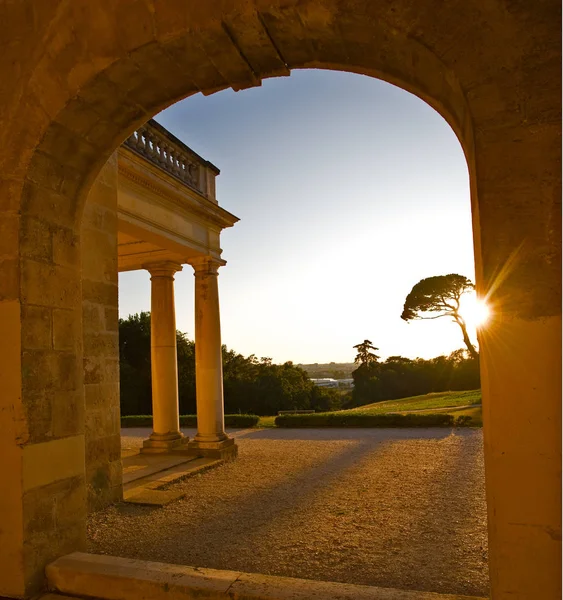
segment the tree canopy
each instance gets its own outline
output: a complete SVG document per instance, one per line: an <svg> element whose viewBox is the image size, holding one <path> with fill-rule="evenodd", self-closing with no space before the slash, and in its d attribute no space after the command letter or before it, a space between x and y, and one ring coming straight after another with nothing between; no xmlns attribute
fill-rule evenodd
<svg viewBox="0 0 563 600"><path fill-rule="evenodd" d="M379 350L377 347L373 346L370 340L365 339L362 343L353 346L353 348L357 349L357 354L355 358L355 362L361 365L369 365L370 363L377 362L380 357L371 351L375 351Z"/></svg>
<svg viewBox="0 0 563 600"><path fill-rule="evenodd" d="M254 354L246 357L222 346L225 412L230 413L252 413L262 415L274 415L280 410L302 409L333 410L341 407L342 398L338 390L316 387L304 370L289 362L280 365L265 357L258 359ZM120 389L121 411L123 415L152 414L152 405L150 351L150 312L143 312L119 321L120 371ZM177 331L178 390L180 414L196 414L195 374L195 343L182 333Z"/></svg>
<svg viewBox="0 0 563 600"><path fill-rule="evenodd" d="M368 367L361 365L353 372L354 386L351 397L347 399L346 408L350 408L380 401L413 396L434 392L475 389L480 388L479 362L468 355L468 351L464 349L453 351L449 356L440 356L430 359L411 359L400 356L391 356L383 362L373 362Z"/></svg>
<svg viewBox="0 0 563 600"><path fill-rule="evenodd" d="M227 413L253 413L263 415L274 415L280 410L309 409L320 411L335 410L379 401L440 391L475 389L479 387L479 365L477 360L467 357L467 350L458 350L448 357L442 356L427 360L392 356L381 362L371 341L366 340L354 347L358 351L357 368L353 371L354 387L352 392L344 393L340 390L314 386L306 371L290 362L275 364L270 358L258 358L254 355L246 356L222 346L225 409ZM151 414L150 313L146 312L119 320L121 415ZM178 382L180 414L196 414L195 376L195 343L182 333L177 331Z"/></svg>
<svg viewBox="0 0 563 600"><path fill-rule="evenodd" d="M401 318L406 321L417 319L434 319L444 317L450 317L461 328L465 345L473 358L477 358L478 354L468 335L466 322L460 312L460 300L463 295L474 290L474 284L467 278L458 274L448 274L450 275L435 276L423 279L416 284L406 298Z"/></svg>

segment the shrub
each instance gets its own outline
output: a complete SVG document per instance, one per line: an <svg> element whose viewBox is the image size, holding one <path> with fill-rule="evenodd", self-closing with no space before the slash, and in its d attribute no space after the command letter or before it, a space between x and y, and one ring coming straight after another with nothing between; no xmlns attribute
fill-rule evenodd
<svg viewBox="0 0 563 600"><path fill-rule="evenodd" d="M256 415L246 414L234 414L230 415L225 415L225 426L227 427L248 428L256 426L258 424L260 417Z"/></svg>
<svg viewBox="0 0 563 600"><path fill-rule="evenodd" d="M129 415L125 416L121 416L121 428L144 427L152 427L152 423L153 419L151 415Z"/></svg>
<svg viewBox="0 0 563 600"><path fill-rule="evenodd" d="M466 416L456 418L452 415L444 413L422 414L369 414L358 412L352 413L320 413L304 415L282 415L275 418L275 426L289 428L322 427L377 427L382 428L389 427L444 427L467 426L471 418Z"/></svg>
<svg viewBox="0 0 563 600"><path fill-rule="evenodd" d="M253 427L258 425L259 417L255 415L237 414L225 415L225 427L231 427L242 428ZM121 427L125 428L140 427L152 427L153 419L151 415L135 415L131 416L121 416ZM180 415L180 427L197 427L197 415Z"/></svg>

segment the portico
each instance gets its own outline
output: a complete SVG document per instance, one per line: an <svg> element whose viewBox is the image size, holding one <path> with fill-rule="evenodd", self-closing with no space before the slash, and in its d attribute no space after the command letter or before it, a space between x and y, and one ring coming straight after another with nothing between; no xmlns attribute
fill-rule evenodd
<svg viewBox="0 0 563 600"><path fill-rule="evenodd" d="M117 200L118 232L117 255L119 272L143 269L150 273L151 291L151 361L153 432L143 444L142 453L184 452L198 456L222 458L236 454L235 442L224 433L224 421L221 346L218 281L218 268L226 264L219 243L221 229L232 226L238 219L220 207L215 196L215 178L220 170L200 157L156 122L151 121L137 130L117 152ZM196 392L197 398L198 434L191 443L180 431L176 339L176 306L174 290L174 276L186 266L194 268L195 290Z"/></svg>

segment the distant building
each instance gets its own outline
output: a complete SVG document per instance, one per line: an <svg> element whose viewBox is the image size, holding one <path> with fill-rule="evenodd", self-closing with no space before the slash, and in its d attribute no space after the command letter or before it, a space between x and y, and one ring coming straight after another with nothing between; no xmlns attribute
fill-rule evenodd
<svg viewBox="0 0 563 600"><path fill-rule="evenodd" d="M315 379L311 378L312 382L319 387L335 388L339 388L337 379L329 378L321 378Z"/></svg>

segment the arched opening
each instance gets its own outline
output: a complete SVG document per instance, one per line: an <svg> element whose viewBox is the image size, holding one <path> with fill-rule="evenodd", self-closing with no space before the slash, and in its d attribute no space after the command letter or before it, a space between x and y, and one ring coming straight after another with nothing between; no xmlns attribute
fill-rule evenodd
<svg viewBox="0 0 563 600"><path fill-rule="evenodd" d="M431 358L458 348L462 342L459 332L452 331L451 344L424 348L423 339L449 333L451 325L414 329L399 319L407 288L426 275L461 270L472 278L473 258L467 174L464 156L450 127L425 103L391 85L353 74L310 70L291 73L293 77L266 81L261 88L187 99L156 118L222 170L217 182L219 204L241 217L241 222L222 234L226 266L219 271L222 337L230 348L273 358L275 362L314 362L313 338L329 362L332 352L341 352L342 362L353 361L353 343L373 333L384 357L401 354ZM345 430L335 435L291 431L252 433L236 439L247 471L234 464L212 476L213 487L200 480L188 480L189 494L166 519L149 519L146 508L128 507L124 516L114 509L91 517L89 551L158 561L353 583L484 596L487 590L483 551L470 541L485 540L484 491L479 434L462 433L455 442L442 431L425 436L403 431L394 440L385 435L381 459L375 449L380 441L375 432ZM150 309L150 286L146 270L120 273L120 303L127 306L122 315ZM193 274L188 264L175 278L177 328L193 335ZM225 387L225 412L265 414L258 406L236 405L232 387ZM442 567L430 566L429 554L420 545L432 529L433 557ZM181 125L202 123L195 147ZM124 431L128 448L151 431ZM180 391L180 415L194 414L196 409ZM150 414L150 387L147 383L145 409L127 414ZM295 347L274 351L283 338L295 340ZM465 563L453 558L453 545L464 548ZM149 371L138 371L124 383L130 387ZM476 525L471 538L460 531L469 520ZM395 517L386 525L384 512L392 505ZM430 459L432 443L446 451ZM444 515L454 506L456 524ZM407 349L410 341L419 337L422 345ZM438 514L451 524L446 528L438 524ZM422 166L421 155L435 155ZM354 509L344 499L357 497ZM386 332L385 321L398 325ZM413 462L417 453L426 466ZM236 323L245 334L236 337Z"/></svg>
<svg viewBox="0 0 563 600"><path fill-rule="evenodd" d="M235 93L228 89L210 97L196 96L177 104L155 118L222 169L216 181L219 203L242 220L222 233L224 254L229 266L221 271L222 330L224 342L248 355L271 356L278 362L313 363L313 352L272 354L272 347L241 345L243 324L248 339L260 339L261 326L255 311L266 311L270 334L279 342L283 336L298 338L303 328L307 332L302 344L314 339L321 340L327 362L331 352L344 363L354 341L369 333L361 329L369 317L371 335L377 335L385 356L397 355L416 340L419 345L407 354L427 358L459 349L459 332L453 331L447 346L439 346L451 327L437 320L433 329L415 322L408 327L399 318L392 333L384 335L385 319L398 316L408 291L422 276L460 271L474 281L469 184L464 155L452 129L426 103L382 81L350 73L307 69L294 71L290 77L265 80L262 86ZM123 272L123 281L137 293L120 295L124 316L149 308L145 272ZM184 270L176 276L177 295L182 294L182 313L178 314L178 328L193 335L192 273ZM249 303L244 290L260 290L260 297ZM319 306L318 288L326 288L326 308ZM388 285L396 287L399 276L405 279L404 288L391 294ZM352 314L343 307L353 303L360 314ZM440 222L435 234L426 224ZM352 338L343 336L344 322ZM413 165L408 175L401 165ZM431 256L436 267L426 266ZM462 251L464 259L454 260ZM374 305L368 318L368 305Z"/></svg>
<svg viewBox="0 0 563 600"><path fill-rule="evenodd" d="M104 7L95 3L77 11L66 3L55 13L49 8L37 18L34 33L22 37L30 46L26 75L15 72L17 83L5 102L9 123L3 135L8 150L3 157L7 231L0 319L5 333L2 343L9 410L3 412L2 429L10 432L1 445L9 475L3 513L11 515L7 541L0 551L7 575L0 594L21 597L39 588L43 566L52 559L83 546L85 509L80 306L79 225L88 189L115 148L150 116L183 97L230 87L241 89L298 67L320 67L352 71L388 80L426 100L449 122L462 143L470 170L478 287L502 308L501 316L482 340L488 511L493 596L501 598L516 589L522 598L556 597L559 584L560 537L558 449L560 438L560 328L559 125L557 60L546 60L536 47L545 37L556 39L557 6L548 3L531 12L518 8L508 15L504 6L493 4L484 9L473 2L447 9L429 2L422 6L406 3L394 9L333 3L263 6L233 2L221 7L183 8L172 2L149 11L142 4L127 8L127 19L108 20ZM44 528L35 528L35 517L54 503L57 508ZM51 532L64 526L65 535L55 540ZM34 54L37 42L45 44L45 51ZM46 457L63 457L51 463ZM45 427L52 422L65 427Z"/></svg>

